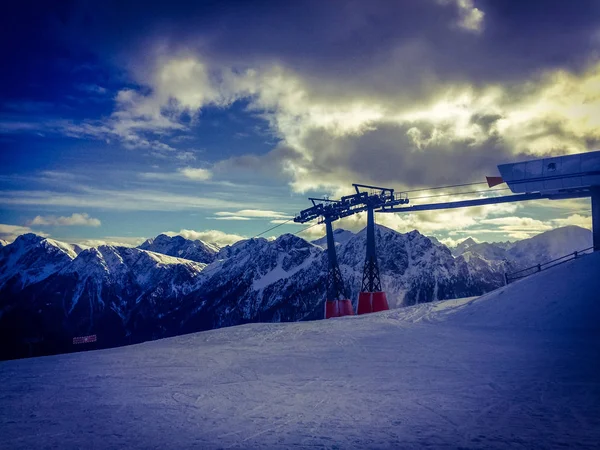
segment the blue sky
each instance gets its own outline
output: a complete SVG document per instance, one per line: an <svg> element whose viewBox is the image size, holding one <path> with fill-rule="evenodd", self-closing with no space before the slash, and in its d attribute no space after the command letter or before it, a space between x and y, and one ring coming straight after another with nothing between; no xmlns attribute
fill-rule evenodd
<svg viewBox="0 0 600 450"><path fill-rule="evenodd" d="M549 155L576 153L600 148L600 13L597 2L502 2L467 0L360 1L331 2L104 2L100 4L73 2L26 2L8 7L0 23L0 55L4 68L0 74L0 238L10 240L20 233L33 232L72 242L133 244L164 231L226 244L264 231L308 206L307 196L346 194L352 181L382 185L401 190L483 180L485 175L496 175L496 164ZM569 223L589 227L589 200L540 202L405 215L380 215L379 222L403 232L417 229L450 244L470 236L483 240L516 240ZM344 220L339 226L358 231L365 223L362 215ZM302 229L288 223L267 234L273 236ZM317 226L303 236L313 239L324 232Z"/></svg>

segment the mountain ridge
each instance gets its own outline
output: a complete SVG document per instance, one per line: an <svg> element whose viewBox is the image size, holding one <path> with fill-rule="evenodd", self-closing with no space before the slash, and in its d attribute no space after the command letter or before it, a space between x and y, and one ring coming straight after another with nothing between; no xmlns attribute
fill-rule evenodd
<svg viewBox="0 0 600 450"><path fill-rule="evenodd" d="M204 263L139 248L104 245L79 251L70 245L32 234L19 237L14 243L0 249L0 327L4 333L1 337L23 351L23 342L44 338L41 354L71 350L70 337L91 334L102 336L102 345L111 346L249 322L273 322L322 319L327 271L326 250L295 235L285 234L273 240L258 238L244 240L216 251L209 251L211 262ZM438 300L479 295L503 285L504 271L519 266L515 261L488 259L475 251L453 256L451 250L414 230L403 234L382 226L376 226L376 243L383 287L392 308ZM337 246L338 258L349 297L355 304L361 283L367 235L364 228ZM166 239L165 251L176 252L190 248L204 252L206 248L193 241ZM545 254L565 246L541 245L549 239L548 235L526 244Z"/></svg>

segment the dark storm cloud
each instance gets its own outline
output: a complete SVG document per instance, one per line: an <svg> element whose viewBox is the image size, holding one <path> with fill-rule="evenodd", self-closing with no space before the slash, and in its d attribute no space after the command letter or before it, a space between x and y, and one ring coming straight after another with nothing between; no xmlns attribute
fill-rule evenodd
<svg viewBox="0 0 600 450"><path fill-rule="evenodd" d="M486 134L492 133L492 128L499 120L503 118L503 116L499 114L481 113L477 113L472 115L470 119L470 123L478 125Z"/></svg>
<svg viewBox="0 0 600 450"><path fill-rule="evenodd" d="M150 2L146 1L64 2L27 2L4 17L4 41L16 43L4 58L19 59L19 48L37 58L46 51L66 57L90 54L134 68L145 64L158 44L167 52L192 50L212 60L239 66L278 62L296 71L307 78L340 86L340 92L353 85L359 86L367 93L400 90L399 84L424 87L441 82L467 81L477 83L524 79L542 70L559 67L578 70L598 48L598 29L600 22L600 2L589 0L567 1L530 0L525 1L503 0L474 1L474 5L484 12L483 33L473 33L456 28L461 13L456 1L416 0L393 1L375 0L316 1L258 1Z"/></svg>
<svg viewBox="0 0 600 450"><path fill-rule="evenodd" d="M313 159L310 163L311 171L306 175L314 181L320 179L347 183L351 182L386 183L395 186L423 186L461 182L480 179L486 175L495 175L497 171L496 166L515 157L514 153L495 133L491 133L483 140L455 138L438 142L433 141L423 148L419 148L411 138L408 130L418 127L423 140L431 139L434 129L430 123L415 123L404 125L379 123L373 125L373 129L359 136L336 137L324 132L315 131L306 137L311 146ZM300 177L299 182L308 182ZM350 176L356 179L346 179Z"/></svg>
<svg viewBox="0 0 600 450"><path fill-rule="evenodd" d="M96 64L126 71L140 98L161 101L165 98L151 99L158 65L185 55L196 59L210 71L208 79L220 77L220 67L242 72L247 68L282 67L286 76L301 87L305 109L283 111L276 103L257 104L273 116L302 117L313 103L320 106L334 104L351 111L352 102L377 104L383 112L399 112L429 104L448 89L468 85L481 94L490 85L502 85L504 102L535 94L539 74L559 68L572 73L582 72L600 52L600 2L589 0L567 1L529 0L475 0L471 6L468 1L448 0L354 0L336 1L308 0L304 1L229 1L175 2L121 1L56 3L40 2L38 7L26 4L4 17L3 23L16 22L3 30L4 42L15 42L14 49L3 49L4 79L18 86L40 85L41 78L32 74L48 75L55 86L62 82L61 73ZM342 135L313 122L301 123L297 129L303 149L285 141L266 156L249 155L226 162L223 166L237 169L297 167L293 181L300 182L305 178L343 181L360 173L366 181L422 185L454 182L492 172L497 164L513 158L519 152L494 131L503 114L487 110L472 115L469 122L481 128L485 138L455 136L440 123L379 120L367 121L368 130ZM531 122L531 134L523 139L534 139L537 133L570 139L570 129ZM478 7L483 14L480 29L461 26L466 8ZM417 126L428 145L417 147L408 130ZM97 80L76 79L70 76L66 81L76 85L97 84ZM451 137L444 139L431 139L434 128ZM171 95L174 91L162 85L163 94ZM180 98L189 94L181 89ZM202 85L197 90L214 88ZM592 142L594 136L582 137ZM548 148L560 152L565 148Z"/></svg>

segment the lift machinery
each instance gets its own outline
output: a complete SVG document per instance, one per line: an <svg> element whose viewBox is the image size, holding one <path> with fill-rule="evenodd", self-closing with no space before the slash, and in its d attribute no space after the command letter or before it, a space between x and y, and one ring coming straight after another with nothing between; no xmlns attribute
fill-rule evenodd
<svg viewBox="0 0 600 450"><path fill-rule="evenodd" d="M544 199L555 200L591 197L592 215L592 230L594 251L600 251L600 151L582 153L498 165L500 176L487 177L488 187L506 183L512 192L511 195L492 197L486 196L472 199L408 206L408 193L395 194L393 189L367 185L353 184L356 193L335 200L310 198L314 206L300 212L294 219L298 224L316 220L326 223L328 260L327 292L325 318L354 314L352 304L348 296L337 260L332 224L335 220L361 212L367 211L367 237L366 254L361 289L357 305L357 315L388 309L386 295L382 290L376 252L374 213L408 213L420 211L447 209ZM428 189L454 188L467 185L454 185ZM448 195L461 195L456 192Z"/></svg>
<svg viewBox="0 0 600 450"><path fill-rule="evenodd" d="M325 318L353 315L354 311L346 289L338 262L333 233L332 223L336 220L361 212L367 211L367 245L362 284L357 306L357 315L389 309L385 293L381 289L381 284L376 254L374 210L385 206L390 207L402 204L409 203L406 195L395 196L393 189L367 185L353 184L356 193L343 197L338 200L309 198L313 206L300 212L293 220L298 223L304 223L317 220L326 225L328 268L325 310Z"/></svg>

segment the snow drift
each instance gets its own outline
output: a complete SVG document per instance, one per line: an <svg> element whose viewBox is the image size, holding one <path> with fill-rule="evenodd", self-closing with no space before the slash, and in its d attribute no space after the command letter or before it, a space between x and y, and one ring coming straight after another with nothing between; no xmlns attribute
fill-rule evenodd
<svg viewBox="0 0 600 450"><path fill-rule="evenodd" d="M600 330L600 251L551 268L503 287L467 304L455 314L451 319L465 325L474 325L483 327L526 328L545 330Z"/></svg>

